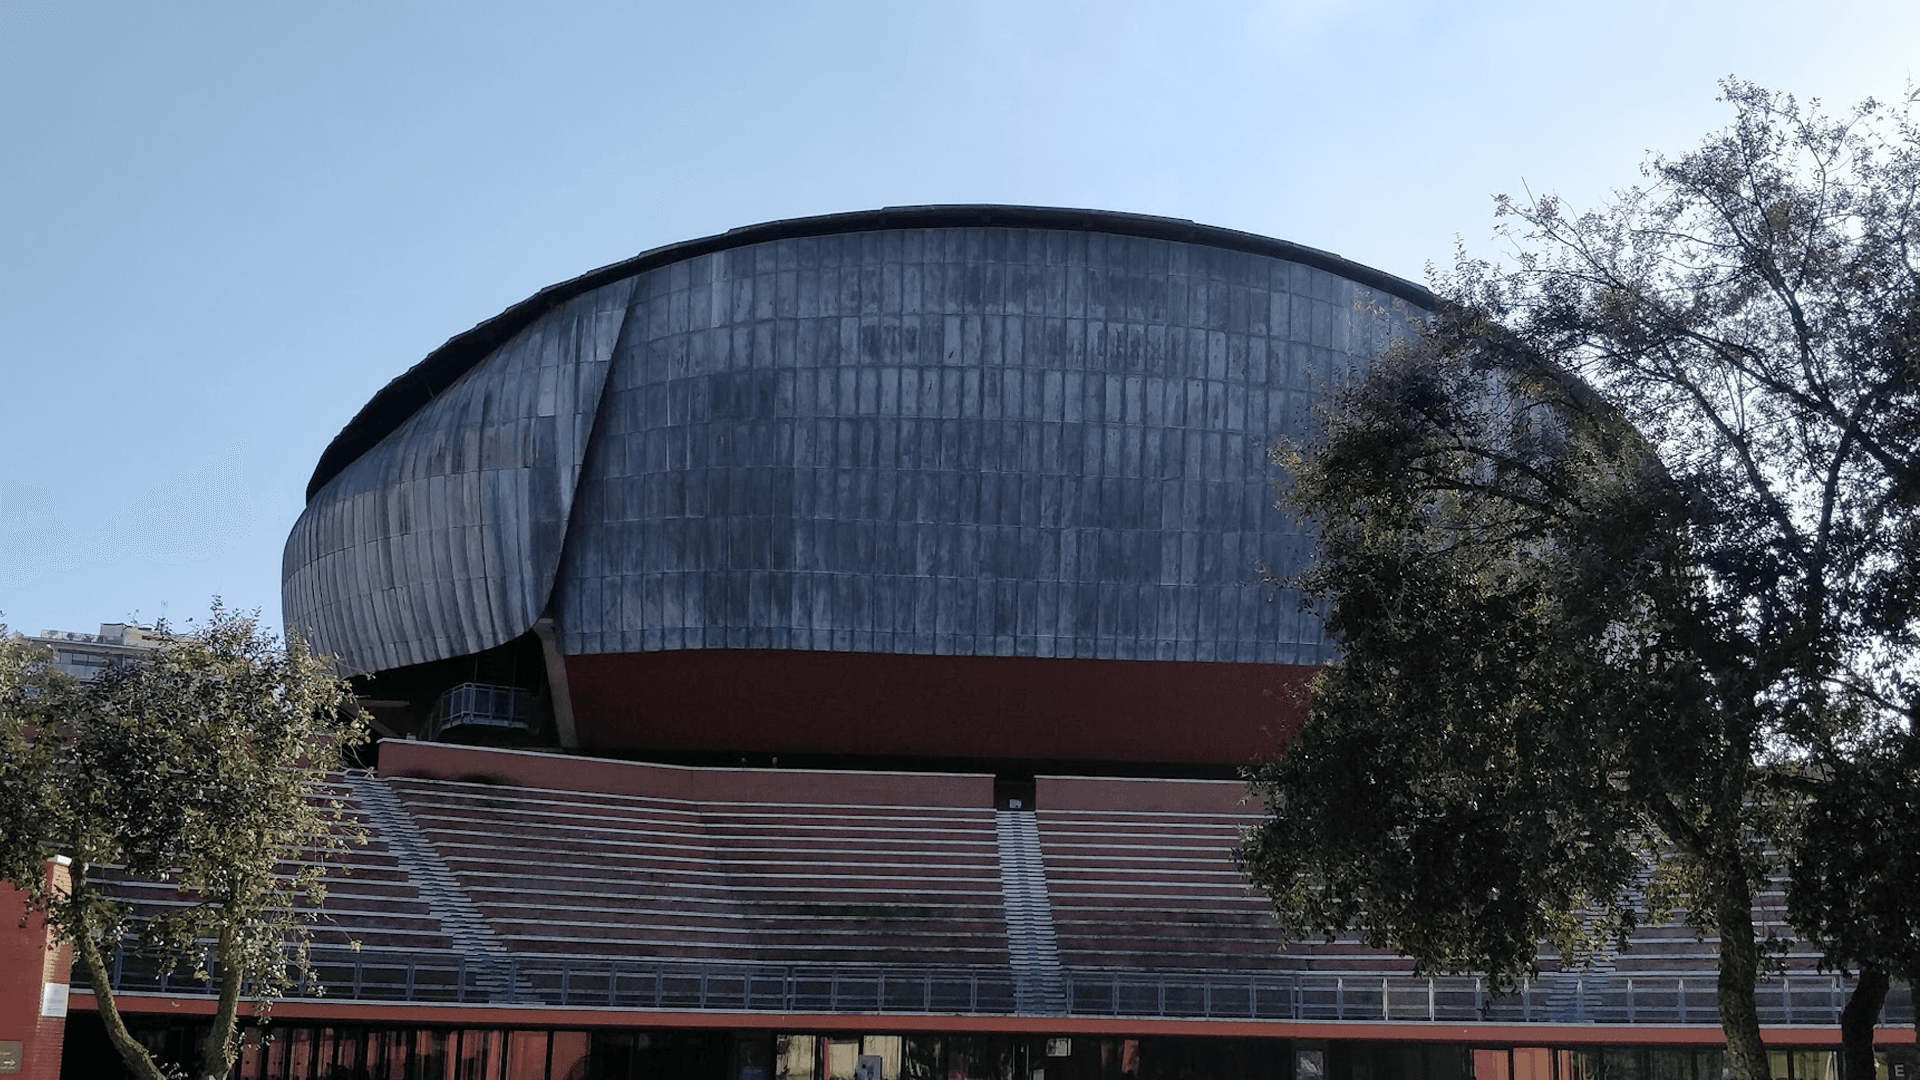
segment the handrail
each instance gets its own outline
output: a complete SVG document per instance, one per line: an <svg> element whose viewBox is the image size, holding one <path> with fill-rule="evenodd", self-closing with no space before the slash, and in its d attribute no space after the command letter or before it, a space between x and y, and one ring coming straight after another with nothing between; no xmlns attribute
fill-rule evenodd
<svg viewBox="0 0 1920 1080"><path fill-rule="evenodd" d="M413 1003L532 1004L583 1009L808 1013L1012 1015L1029 992L1009 969L990 967L691 963L639 958L519 954L489 966L458 953L369 947L361 950L313 949L315 981L296 984L286 997ZM1718 1025L1713 974L1664 975L1581 972L1542 974L1507 995L1494 995L1480 977L1316 972L1288 973L1173 972L1072 969L1063 972L1065 1015L1131 1018L1428 1023ZM1763 1025L1837 1026L1850 983L1832 974L1798 973L1765 980L1757 989L1760 1020ZM211 983L160 972L152 962L122 949L114 955L112 979L116 993L212 994ZM1882 1024L1911 1025L1915 1014L1912 989L1897 983L1881 1013ZM75 988L85 988L84 974L76 968Z"/></svg>
<svg viewBox="0 0 1920 1080"><path fill-rule="evenodd" d="M531 725L531 692L519 687L486 683L465 682L446 690L436 701L429 714L425 735L430 741L455 728L476 727L526 731Z"/></svg>

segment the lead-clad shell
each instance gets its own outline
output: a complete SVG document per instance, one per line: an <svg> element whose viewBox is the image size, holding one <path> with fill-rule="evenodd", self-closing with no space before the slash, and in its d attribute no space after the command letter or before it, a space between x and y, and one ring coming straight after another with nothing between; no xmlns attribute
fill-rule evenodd
<svg viewBox="0 0 1920 1080"><path fill-rule="evenodd" d="M476 653L518 636L551 611L566 655L724 648L1313 664L1327 655L1320 628L1293 599L1262 586L1258 565L1286 574L1309 550L1297 524L1274 504L1267 450L1275 435L1304 433L1311 401L1330 381L1404 332L1426 297L1417 287L1307 248L1160 219L1061 211L933 208L776 224L658 251L544 294L459 340L382 393L331 449L285 552L286 622L360 672Z"/></svg>

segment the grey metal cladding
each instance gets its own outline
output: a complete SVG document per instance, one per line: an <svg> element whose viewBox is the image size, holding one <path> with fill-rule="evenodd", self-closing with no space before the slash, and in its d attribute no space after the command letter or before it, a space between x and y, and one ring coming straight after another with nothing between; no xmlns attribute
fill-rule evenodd
<svg viewBox="0 0 1920 1080"><path fill-rule="evenodd" d="M477 364L317 491L291 532L283 558L283 601L287 625L354 671L379 670L474 653L512 639L530 628L551 595L593 421L629 305L631 278L580 295L544 315Z"/></svg>
<svg viewBox="0 0 1920 1080"><path fill-rule="evenodd" d="M1409 324L1406 301L1315 266L1244 251L1083 228L894 228L774 239L703 254L639 273L575 504L555 598L563 651L575 654L698 648L760 648L1316 664L1329 654L1317 621L1298 612L1297 598L1261 585L1258 564L1286 574L1310 554L1310 541L1273 501L1267 450L1275 434L1301 432L1311 401L1340 370L1362 361Z"/></svg>

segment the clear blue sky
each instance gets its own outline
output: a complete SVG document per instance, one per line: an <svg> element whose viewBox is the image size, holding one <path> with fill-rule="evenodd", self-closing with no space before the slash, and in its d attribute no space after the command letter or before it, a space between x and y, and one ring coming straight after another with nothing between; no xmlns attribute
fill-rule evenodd
<svg viewBox="0 0 1920 1080"><path fill-rule="evenodd" d="M1837 105L1904 92L1920 36L1920 3L1886 2L1297 3L600 4L0 1L0 608L13 629L90 629L101 621L201 616L214 593L278 622L280 551L321 448L377 389L450 337L544 286L657 245L769 219L908 203L999 202L1096 207L1182 217L1314 245L1409 278L1450 259L1456 237L1491 255L1491 194L1529 186L1587 204L1633 179L1648 150L1682 151L1729 118L1713 83L1731 73Z"/></svg>

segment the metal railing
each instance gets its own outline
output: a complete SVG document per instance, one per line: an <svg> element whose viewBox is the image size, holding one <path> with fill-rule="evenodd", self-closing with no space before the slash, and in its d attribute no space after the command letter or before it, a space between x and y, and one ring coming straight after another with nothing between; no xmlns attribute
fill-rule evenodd
<svg viewBox="0 0 1920 1080"><path fill-rule="evenodd" d="M433 740L452 730L462 728L488 728L525 731L531 727L532 693L517 687L469 682L457 685L446 691L435 703L427 720L426 738Z"/></svg>
<svg viewBox="0 0 1920 1080"><path fill-rule="evenodd" d="M870 966L694 964L570 956L512 956L504 962L454 953L371 949L334 951L315 948L311 976L295 982L286 997L408 1003L484 1003L588 1008L859 1013L1014 1014L1016 978L1004 968L918 968ZM122 950L114 955L112 981L116 993L213 994L211 982L167 972L146 958ZM83 970L74 970L75 986L85 988Z"/></svg>
<svg viewBox="0 0 1920 1080"><path fill-rule="evenodd" d="M1632 976L1590 973L1555 974L1524 981L1510 994L1494 995L1483 978L1315 974L1277 975L1094 973L1082 970L1066 973L1069 1015L1087 1015L1331 1021L1689 1025L1719 1025L1715 976ZM1763 1025L1837 1026L1851 984L1832 975L1805 973L1774 977L1757 986L1757 1005ZM1897 985L1882 1011L1882 1023L1910 1024L1914 1013L1910 989Z"/></svg>
<svg viewBox="0 0 1920 1080"><path fill-rule="evenodd" d="M312 977L293 986L288 997L407 1003L485 1003L599 1009L812 1013L1014 1015L1020 998L1016 977L1008 969L813 965L698 964L571 956L517 955L502 962L457 954L368 948L359 951L315 949ZM1481 978L1323 973L1265 974L1093 971L1063 971L1066 1015L1239 1020L1686 1025L1718 1025L1714 975L1654 976L1589 973L1551 974L1523 982L1512 994L1494 995ZM1836 1026L1851 985L1833 975L1804 973L1772 977L1758 986L1760 1021L1766 1025ZM117 992L210 995L209 982L167 974L134 953L115 954L113 983ZM1913 1024L1912 988L1896 984L1881 1015L1884 1024Z"/></svg>

